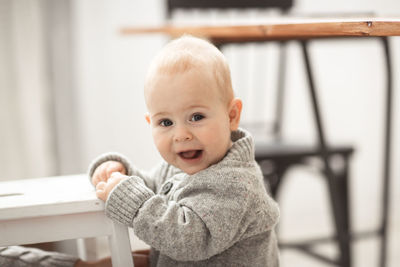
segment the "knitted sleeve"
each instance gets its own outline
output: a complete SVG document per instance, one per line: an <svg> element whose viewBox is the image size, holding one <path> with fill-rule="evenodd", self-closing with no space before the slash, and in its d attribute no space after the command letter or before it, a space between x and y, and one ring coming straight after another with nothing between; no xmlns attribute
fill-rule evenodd
<svg viewBox="0 0 400 267"><path fill-rule="evenodd" d="M33 267L37 266L46 267L73 267L78 258L73 256L68 255L55 252L49 252L38 249L19 246L11 246L9 247L0 247L0 266L3 267L18 267L16 266Z"/></svg>

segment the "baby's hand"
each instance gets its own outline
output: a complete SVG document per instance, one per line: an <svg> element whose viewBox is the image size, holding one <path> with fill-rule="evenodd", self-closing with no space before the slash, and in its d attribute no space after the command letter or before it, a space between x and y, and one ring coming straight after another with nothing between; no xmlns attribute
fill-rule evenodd
<svg viewBox="0 0 400 267"><path fill-rule="evenodd" d="M115 186L123 180L127 179L129 177L124 175L119 172L113 172L106 182L102 181L98 182L96 186L96 195L97 197L105 202L107 199L109 194Z"/></svg>
<svg viewBox="0 0 400 267"><path fill-rule="evenodd" d="M105 182L109 179L112 173L117 172L121 173L122 174L126 174L126 170L124 166L121 162L115 161L106 161L99 166L97 167L92 176L92 184L96 187L98 183L102 181Z"/></svg>

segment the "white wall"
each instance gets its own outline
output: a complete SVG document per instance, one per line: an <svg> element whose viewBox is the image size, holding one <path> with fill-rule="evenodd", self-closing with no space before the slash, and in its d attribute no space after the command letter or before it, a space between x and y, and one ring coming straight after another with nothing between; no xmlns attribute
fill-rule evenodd
<svg viewBox="0 0 400 267"><path fill-rule="evenodd" d="M81 124L85 165L95 156L102 152L109 151L119 151L130 157L134 163L141 167L148 168L159 158L153 147L150 132L144 119L145 109L142 92L144 75L149 61L154 54L164 42L164 38L156 37L129 37L120 35L118 31L120 27L124 25L153 24L160 20L161 11L156 1L146 1L140 3L136 1L75 1L74 6L76 17L76 47L78 87L80 94Z"/></svg>
<svg viewBox="0 0 400 267"><path fill-rule="evenodd" d="M82 170L98 153L113 150L125 153L138 167L149 168L159 157L153 145L149 129L143 117L146 111L142 93L144 74L151 58L167 39L160 36L122 36L117 32L121 26L154 25L163 21L162 2L156 0L140 1L74 0L76 40L75 47L77 64L76 75L78 84L82 147ZM329 140L354 144L356 148L351 173L353 224L356 229L371 229L377 226L379 213L382 157L382 121L384 85L383 52L377 40L321 41L313 43L311 52ZM312 173L299 169L293 176L300 175L284 189L286 193L282 200L282 235L299 236L305 233L317 233L333 230L330 224L324 182ZM290 62L287 100L288 108L285 119L285 129L289 137L299 137L303 140L314 139L313 122L310 118L307 90L298 47L293 43L289 47ZM400 9L400 2L393 0L370 1L352 0L323 1L309 0L298 0L295 10L302 13L371 12L386 15L396 14ZM392 207L394 222L400 223L398 211L400 181L399 156L399 125L400 109L396 107L395 116L392 171L393 185ZM394 104L399 106L400 90L398 75L400 60L400 38L391 38L395 96ZM295 217L303 231L290 227Z"/></svg>

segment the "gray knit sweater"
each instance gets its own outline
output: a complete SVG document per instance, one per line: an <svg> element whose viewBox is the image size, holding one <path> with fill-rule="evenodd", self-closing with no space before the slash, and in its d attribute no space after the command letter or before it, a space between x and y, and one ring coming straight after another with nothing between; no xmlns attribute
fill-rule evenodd
<svg viewBox="0 0 400 267"><path fill-rule="evenodd" d="M252 138L248 132L241 130L232 133L233 145L224 158L218 163L191 176L164 162L148 174L138 170L122 155L111 153L102 155L93 162L89 171L90 176L101 163L110 160L118 160L124 164L130 177L119 184L111 191L106 203L106 214L112 219L133 228L137 236L152 247L151 266L167 267L190 266L261 266L274 267L279 266L279 257L276 237L274 229L279 217L279 210L277 204L266 192L261 171L254 159L254 150Z"/></svg>

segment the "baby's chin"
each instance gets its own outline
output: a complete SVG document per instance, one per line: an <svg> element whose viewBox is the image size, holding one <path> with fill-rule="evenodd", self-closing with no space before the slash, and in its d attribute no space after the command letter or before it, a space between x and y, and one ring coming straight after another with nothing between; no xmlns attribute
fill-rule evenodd
<svg viewBox="0 0 400 267"><path fill-rule="evenodd" d="M202 166L195 166L189 167L185 166L181 166L174 164L170 163L170 164L179 169L183 172L189 175L193 175L203 170L207 169L207 168L212 165Z"/></svg>
<svg viewBox="0 0 400 267"><path fill-rule="evenodd" d="M182 168L176 167L180 169L184 172L189 175L193 175L203 170L208 168L208 165L207 167L193 168Z"/></svg>
<svg viewBox="0 0 400 267"><path fill-rule="evenodd" d="M193 175L199 172L199 171L192 172L188 171L184 171L185 173L189 175Z"/></svg>
<svg viewBox="0 0 400 267"><path fill-rule="evenodd" d="M174 162L169 161L164 158L164 160L173 166L185 173L189 175L192 175L197 173L208 168L213 165L218 163L219 162L223 159L225 155L219 157L213 161L203 165L204 164L199 164L197 165L195 164L191 166L181 166L183 165L179 164L178 165L179 161L172 161Z"/></svg>
<svg viewBox="0 0 400 267"><path fill-rule="evenodd" d="M172 165L181 170L185 173L189 175L193 175L208 168L213 165L219 162L218 160L217 162L213 163L209 163L208 165L204 165L189 167L182 167L184 168L177 166L176 167L173 163Z"/></svg>

